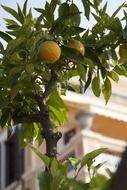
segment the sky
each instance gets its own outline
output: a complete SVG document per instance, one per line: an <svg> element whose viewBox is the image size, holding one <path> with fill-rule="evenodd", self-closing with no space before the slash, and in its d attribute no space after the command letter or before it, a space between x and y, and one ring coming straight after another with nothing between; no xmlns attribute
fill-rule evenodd
<svg viewBox="0 0 127 190"><path fill-rule="evenodd" d="M108 1L108 12L111 14L117 9L119 5L120 5L124 2L126 2L127 4L127 0L107 0ZM16 9L16 3L20 4L22 6L25 0L0 0L0 5L5 5L13 8ZM10 18L10 15L7 13L0 7L0 31L5 30L5 21L4 23L3 18ZM38 7L39 8L44 7L46 0L28 0L28 6L34 8L34 7ZM89 22L85 20L82 19L81 26L86 28L91 27L94 25L94 21L93 19ZM80 4L81 0L74 0L74 3L76 3L80 9L81 12L83 12L83 7L81 3ZM33 13L35 17L37 16L37 12L34 11ZM104 0L103 1L105 4L106 0ZM121 14L118 15L121 17ZM49 1L51 0L47 0Z"/></svg>

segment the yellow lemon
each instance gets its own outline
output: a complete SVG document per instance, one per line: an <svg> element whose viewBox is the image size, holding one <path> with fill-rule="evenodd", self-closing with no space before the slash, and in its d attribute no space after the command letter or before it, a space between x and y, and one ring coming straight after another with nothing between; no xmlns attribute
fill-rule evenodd
<svg viewBox="0 0 127 190"><path fill-rule="evenodd" d="M39 47L38 50L38 55L41 59L50 63L54 63L60 58L61 54L61 49L57 43L53 41L44 41L46 42L42 42Z"/></svg>

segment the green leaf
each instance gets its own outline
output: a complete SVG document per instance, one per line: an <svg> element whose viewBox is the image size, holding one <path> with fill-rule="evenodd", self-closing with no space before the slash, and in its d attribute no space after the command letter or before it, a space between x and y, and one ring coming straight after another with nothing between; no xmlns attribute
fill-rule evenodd
<svg viewBox="0 0 127 190"><path fill-rule="evenodd" d="M87 79L85 83L84 89L84 93L85 92L91 83L92 77L92 73L90 69L88 72L88 74Z"/></svg>
<svg viewBox="0 0 127 190"><path fill-rule="evenodd" d="M2 114L0 118L0 125L1 127L5 127L5 126L7 123L8 119L10 119L10 109L3 109L2 112Z"/></svg>
<svg viewBox="0 0 127 190"><path fill-rule="evenodd" d="M93 62L94 61L89 58L85 57L84 64L84 65L88 65L90 68L94 69L95 65L95 63Z"/></svg>
<svg viewBox="0 0 127 190"><path fill-rule="evenodd" d="M15 84L11 90L11 94L10 92L11 97L11 101L12 100L16 97L20 90L21 91L22 91L24 86L22 83L17 83L16 86Z"/></svg>
<svg viewBox="0 0 127 190"><path fill-rule="evenodd" d="M113 12L112 17L113 18L118 14L122 7L123 8L125 4L125 2L119 6L116 10L117 11Z"/></svg>
<svg viewBox="0 0 127 190"><path fill-rule="evenodd" d="M33 27L33 23L32 12L30 8L28 15L24 18L24 27L25 25L27 29L28 26L29 31L25 30L29 33L31 32L31 28ZM28 35L29 35L30 34L28 34Z"/></svg>
<svg viewBox="0 0 127 190"><path fill-rule="evenodd" d="M63 182L63 176L58 174L57 176L53 176L52 181L51 181L51 185L50 186L51 189L50 190L62 190L61 188L59 189L60 186L62 181ZM64 189L63 190L64 190Z"/></svg>
<svg viewBox="0 0 127 190"><path fill-rule="evenodd" d="M33 124L23 124L23 127L20 139L20 145L23 149L28 143L32 143L33 141L34 129Z"/></svg>
<svg viewBox="0 0 127 190"><path fill-rule="evenodd" d="M62 3L59 7L58 11L59 17L61 17L67 14L68 14L69 10L69 4L67 3Z"/></svg>
<svg viewBox="0 0 127 190"><path fill-rule="evenodd" d="M70 37L75 36L83 32L85 29L80 27L74 26L70 26L72 27L65 27L65 28L61 33L62 36L67 39L70 39Z"/></svg>
<svg viewBox="0 0 127 190"><path fill-rule="evenodd" d="M91 62L92 67L96 65L100 66L100 64L101 64L97 54L95 50L95 49L87 47L85 49L85 57L87 62L87 59L90 59L92 63ZM96 43L95 41L94 43Z"/></svg>
<svg viewBox="0 0 127 190"><path fill-rule="evenodd" d="M82 81L83 80L85 83L86 79L86 71L87 71L85 67L83 65L79 64L77 66L78 73Z"/></svg>
<svg viewBox="0 0 127 190"><path fill-rule="evenodd" d="M76 17L76 16L81 14L81 12L75 12L77 13L73 12L75 13L69 13L62 16L57 19L52 26L51 32L52 32L58 33L62 30L64 29L60 27L64 25L63 24L69 20L74 20L72 19Z"/></svg>
<svg viewBox="0 0 127 190"><path fill-rule="evenodd" d="M45 172L41 172L38 177L39 182L39 186L40 188L38 189L43 190L50 190L50 188L52 180L52 176L51 175L48 171L43 171Z"/></svg>
<svg viewBox="0 0 127 190"><path fill-rule="evenodd" d="M35 154L42 160L47 167L49 167L50 162L50 158L47 156L41 153L38 149L39 148L37 148L32 145L30 145L30 147Z"/></svg>
<svg viewBox="0 0 127 190"><path fill-rule="evenodd" d="M12 30L14 30L10 32L15 32L16 29L16 31L21 27L17 25L9 25L8 24L7 29ZM9 32L11 31L6 31Z"/></svg>
<svg viewBox="0 0 127 190"><path fill-rule="evenodd" d="M69 60L70 58L70 61L76 61L80 63L80 62L84 62L84 58L80 52L72 48L65 46L61 46L62 52Z"/></svg>
<svg viewBox="0 0 127 190"><path fill-rule="evenodd" d="M98 10L100 15L103 16L107 10L107 8L108 2L106 2L103 7L102 6L100 10Z"/></svg>
<svg viewBox="0 0 127 190"><path fill-rule="evenodd" d="M120 81L119 80L119 77L117 73L113 71L109 72L107 72L108 76L113 80L116 82Z"/></svg>
<svg viewBox="0 0 127 190"><path fill-rule="evenodd" d="M106 78L103 85L102 86L102 91L105 99L106 105L107 103L110 98L112 92L112 88L111 83L109 79L110 78Z"/></svg>
<svg viewBox="0 0 127 190"><path fill-rule="evenodd" d="M40 8L33 8L38 12L43 14L41 15L44 15L45 11L44 9Z"/></svg>
<svg viewBox="0 0 127 190"><path fill-rule="evenodd" d="M0 54L4 54L4 47L2 43L0 41Z"/></svg>
<svg viewBox="0 0 127 190"><path fill-rule="evenodd" d="M50 171L51 171L52 176L56 176L57 175L58 165L58 160L57 162L56 158L54 158L51 163Z"/></svg>
<svg viewBox="0 0 127 190"><path fill-rule="evenodd" d="M84 8L86 18L89 20L90 12L90 2L87 0L82 0L82 1Z"/></svg>
<svg viewBox="0 0 127 190"><path fill-rule="evenodd" d="M106 25L110 26L111 22L111 20L108 14L105 13L101 18L99 22L96 23L92 29L92 33L95 35L100 34L102 35L105 30L105 28L108 26Z"/></svg>
<svg viewBox="0 0 127 190"><path fill-rule="evenodd" d="M24 23L24 15L19 5L20 4L17 4L18 12L18 14L22 22L20 23Z"/></svg>
<svg viewBox="0 0 127 190"><path fill-rule="evenodd" d="M120 45L119 49L120 61L122 62L126 62L127 60L127 45Z"/></svg>
<svg viewBox="0 0 127 190"><path fill-rule="evenodd" d="M53 17L54 15L54 13L56 9L57 5L59 5L59 4L58 0L53 0L55 1L51 1L50 6L50 12L51 10Z"/></svg>
<svg viewBox="0 0 127 190"><path fill-rule="evenodd" d="M93 13L91 13L96 21L99 22L100 21L100 17Z"/></svg>
<svg viewBox="0 0 127 190"><path fill-rule="evenodd" d="M21 37L14 39L10 41L9 41L8 45L6 49L6 53L13 53L17 47L21 45L25 40L24 36L21 36Z"/></svg>
<svg viewBox="0 0 127 190"><path fill-rule="evenodd" d="M95 76L92 81L92 89L95 96L99 97L101 92L100 84L100 80L99 76Z"/></svg>
<svg viewBox="0 0 127 190"><path fill-rule="evenodd" d="M91 152L86 154L81 160L81 168L85 166L86 165L88 165L90 167L92 164L95 158L101 154L107 151L107 148L100 148L98 149L97 149Z"/></svg>
<svg viewBox="0 0 127 190"><path fill-rule="evenodd" d="M34 65L32 64L26 64L25 69L27 73L27 74L32 75L34 71Z"/></svg>
<svg viewBox="0 0 127 190"><path fill-rule="evenodd" d="M94 4L97 9L98 9L99 6L102 1L103 0L94 0Z"/></svg>
<svg viewBox="0 0 127 190"><path fill-rule="evenodd" d="M41 128L40 123L35 123L34 121L33 125L34 129L33 137L34 141L37 141L39 146L42 144L43 140L41 133L42 135L41 130Z"/></svg>
<svg viewBox="0 0 127 190"><path fill-rule="evenodd" d="M1 38L7 42L9 42L9 41L13 39L10 37L11 36L6 33L1 31L0 32L0 38Z"/></svg>
<svg viewBox="0 0 127 190"><path fill-rule="evenodd" d="M0 110L4 109L9 107L9 101L8 103L6 99L6 101L1 100L0 103Z"/></svg>
<svg viewBox="0 0 127 190"><path fill-rule="evenodd" d="M82 182L74 179L72 178L69 179L69 178L66 180L69 186L70 187L71 187L75 190L89 190L89 185Z"/></svg>
<svg viewBox="0 0 127 190"><path fill-rule="evenodd" d="M52 24L54 21L54 13L56 6L54 6L55 4L53 3L57 1L55 0L52 2L51 0L51 3L49 3L46 1L44 15L46 19L46 22L48 22L49 26L52 26Z"/></svg>
<svg viewBox="0 0 127 190"><path fill-rule="evenodd" d="M13 9L9 7L2 5L1 5L4 10L10 14L22 24L23 24L22 19L18 13Z"/></svg>
<svg viewBox="0 0 127 190"><path fill-rule="evenodd" d="M58 92L56 89L53 89L53 90L49 97L48 102L47 100L48 105L53 106L58 109L62 108L66 111L67 111L67 107L65 105Z"/></svg>
<svg viewBox="0 0 127 190"><path fill-rule="evenodd" d="M109 20L109 25L108 23L107 28L117 33L122 32L122 26L120 21L119 18L116 18Z"/></svg>
<svg viewBox="0 0 127 190"><path fill-rule="evenodd" d="M49 105L48 107L49 109L50 115L54 122L56 126L61 126L66 120L67 122L67 119L65 115L64 110L62 111L61 109L60 112L57 108L53 108L55 107Z"/></svg>
<svg viewBox="0 0 127 190"><path fill-rule="evenodd" d="M9 25L15 25L19 26L17 22L11 19L5 18L4 19L7 23Z"/></svg>
<svg viewBox="0 0 127 190"><path fill-rule="evenodd" d="M66 120L67 122L67 117L66 115L67 111L67 107L65 105L63 101L60 97L60 96L57 91L56 89L53 89L52 93L51 93L47 102L48 107L50 112L51 112L51 116L53 116L53 119L56 120L58 125L60 125L64 123Z"/></svg>
<svg viewBox="0 0 127 190"><path fill-rule="evenodd" d="M107 177L106 176L101 174L97 174L96 176L91 179L90 186L91 188L95 188L96 190L96 188L104 190L108 189L108 182L109 182Z"/></svg>
<svg viewBox="0 0 127 190"><path fill-rule="evenodd" d="M26 0L23 6L23 11L25 17L27 13L27 4L28 0Z"/></svg>
<svg viewBox="0 0 127 190"><path fill-rule="evenodd" d="M70 17L71 21L70 20L70 25L75 26L79 26L80 24L81 19L80 14L77 14L78 13L80 13L79 8L75 5L77 4L72 3L69 8L70 15L71 14L75 14L76 13L76 15L71 19L71 18Z"/></svg>
<svg viewBox="0 0 127 190"><path fill-rule="evenodd" d="M127 78L127 69L122 65L116 65L113 70L120 75L126 76Z"/></svg>

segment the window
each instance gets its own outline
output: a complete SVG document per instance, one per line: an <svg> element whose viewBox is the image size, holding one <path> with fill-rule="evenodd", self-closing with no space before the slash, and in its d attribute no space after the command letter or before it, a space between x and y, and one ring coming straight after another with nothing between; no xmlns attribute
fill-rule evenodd
<svg viewBox="0 0 127 190"><path fill-rule="evenodd" d="M20 178L24 171L24 150L21 150L19 147L19 135L21 131L21 127L19 126L18 126L15 128L15 132L12 137L5 142L0 144L0 189L3 189L8 186L15 181L20 179Z"/></svg>

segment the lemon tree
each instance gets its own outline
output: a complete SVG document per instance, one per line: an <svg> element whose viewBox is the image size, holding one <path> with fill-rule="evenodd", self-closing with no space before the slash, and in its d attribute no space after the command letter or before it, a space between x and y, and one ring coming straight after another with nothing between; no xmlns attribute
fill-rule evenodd
<svg viewBox="0 0 127 190"><path fill-rule="evenodd" d="M126 57L127 35L127 30L123 23L127 18L126 8L127 4L122 4L111 16L107 12L107 3L103 5L101 0L97 1L96 0L80 1L84 8L83 14L75 3L75 0L68 0L64 1L56 0L45 2L44 8L36 7L33 10L38 12L39 16L35 18L33 17L32 8L27 8L27 0L21 8L17 3L17 10L7 6L1 5L2 8L11 15L11 18L4 18L6 25L6 31L0 31L0 38L5 41L4 45L0 42L0 127L12 126L18 123L24 124L21 139L21 145L24 146L36 140L40 145L45 138L46 144L46 152L48 157L56 157L57 153L57 142L62 137L58 130L57 126L61 126L67 119L66 113L67 109L59 94L64 91L65 95L69 85L69 79L74 76L78 76L81 85L85 92L88 87L92 88L94 95L98 97L103 94L106 104L111 97L112 89L111 80L118 82L120 75L127 76L127 61ZM90 22L92 17L96 21L92 28L87 27L83 28L81 25L81 18ZM117 15L120 10L124 12L122 20ZM57 84L61 84L64 88L59 89Z"/></svg>

